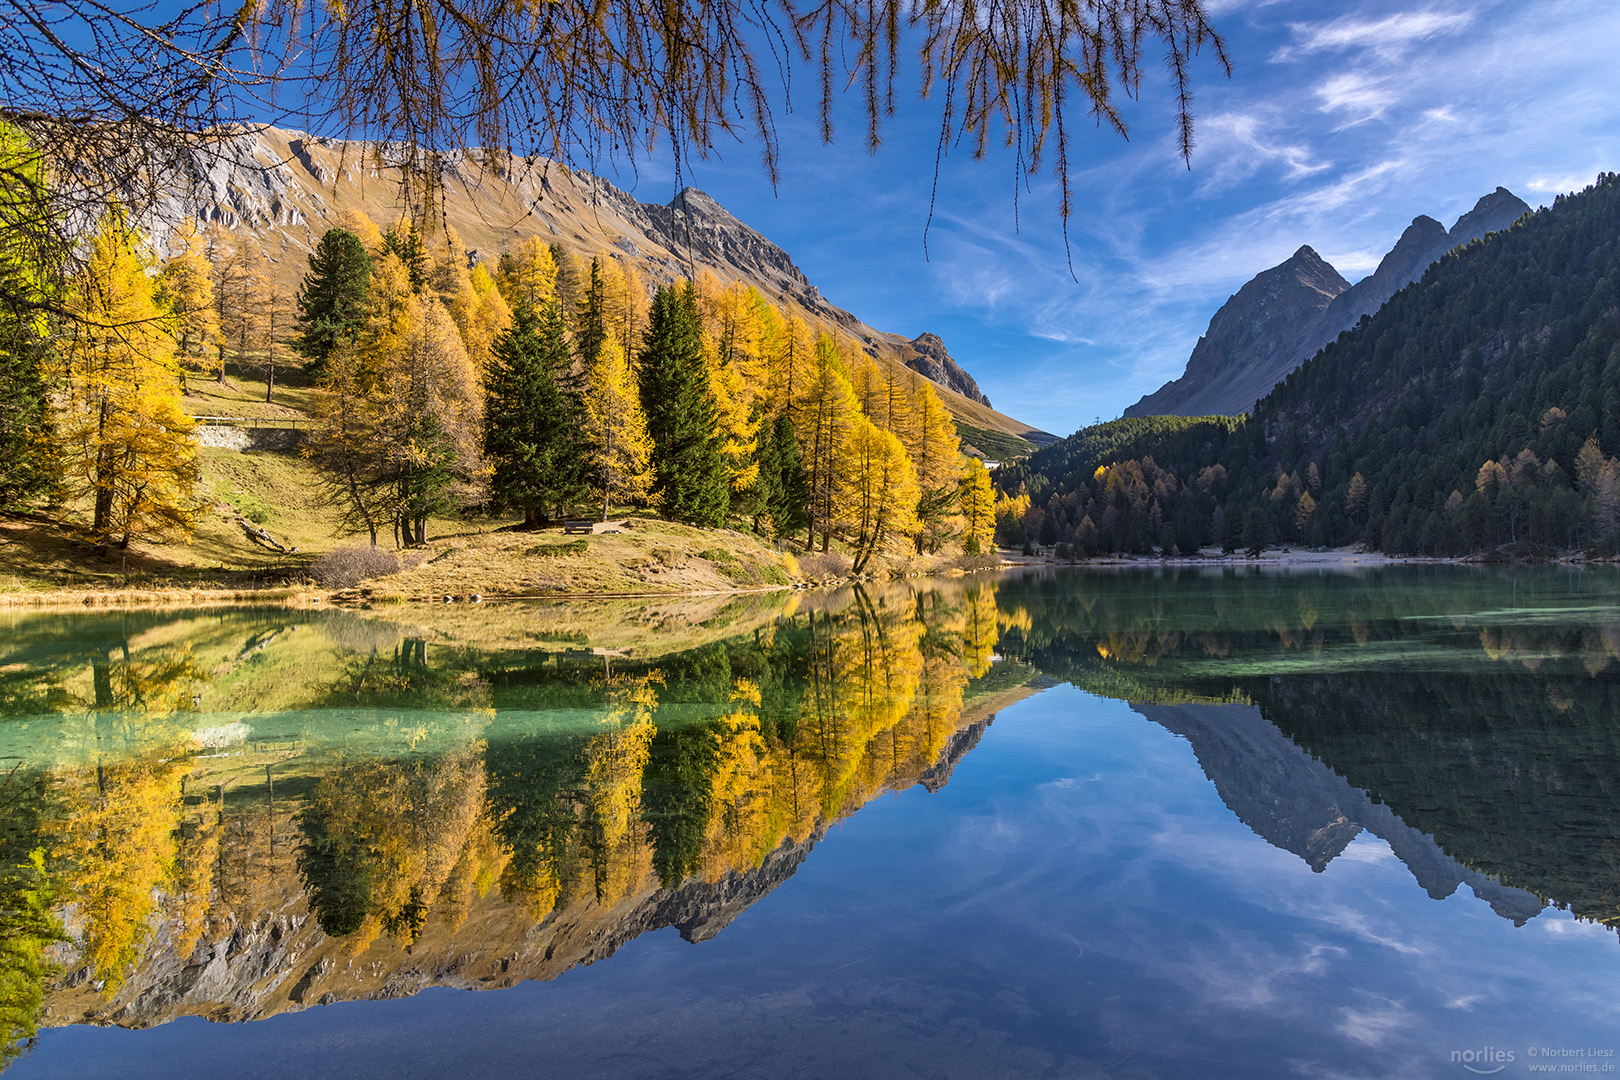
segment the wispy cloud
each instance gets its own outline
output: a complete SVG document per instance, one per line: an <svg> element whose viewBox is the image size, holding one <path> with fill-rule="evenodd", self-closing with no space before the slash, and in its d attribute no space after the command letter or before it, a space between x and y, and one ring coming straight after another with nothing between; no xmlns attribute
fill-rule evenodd
<svg viewBox="0 0 1620 1080"><path fill-rule="evenodd" d="M1473 21L1473 13L1431 11L1398 13L1378 18L1350 15L1324 23L1311 24L1297 23L1291 26L1295 41L1273 54L1274 61L1286 61L1324 51L1367 50L1386 56L1397 56L1419 43L1439 35L1463 30Z"/></svg>

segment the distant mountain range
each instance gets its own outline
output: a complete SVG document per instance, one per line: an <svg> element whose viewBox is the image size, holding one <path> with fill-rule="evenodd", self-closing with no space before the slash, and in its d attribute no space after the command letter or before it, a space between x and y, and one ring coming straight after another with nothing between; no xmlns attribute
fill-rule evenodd
<svg viewBox="0 0 1620 1080"><path fill-rule="evenodd" d="M1450 250L1509 226L1531 208L1505 188L1497 187L1447 230L1439 221L1425 215L1414 219L1372 275L1353 285L1309 246L1301 246L1288 260L1255 276L1218 310L1192 352L1184 374L1125 410L1124 417L1230 415L1247 412L1294 368L1380 307Z"/></svg>
<svg viewBox="0 0 1620 1080"><path fill-rule="evenodd" d="M960 423L1046 445L1057 437L995 411L973 377L953 358L938 335L924 332L913 338L876 329L825 299L784 251L695 187L684 188L666 204L642 203L602 178L539 158L485 159L477 155L445 157L433 222L452 227L472 260L494 261L507 245L537 234L587 258L601 253L632 266L648 286L707 271L723 281L751 284L783 312L801 316L811 328L845 338L882 363L902 364L941 386L944 403ZM186 217L258 236L278 285L289 293L307 269L306 255L346 209L362 210L383 228L400 219L406 206L399 183L400 147L320 138L267 126L194 152L170 171L167 193L144 222L161 249L172 227Z"/></svg>

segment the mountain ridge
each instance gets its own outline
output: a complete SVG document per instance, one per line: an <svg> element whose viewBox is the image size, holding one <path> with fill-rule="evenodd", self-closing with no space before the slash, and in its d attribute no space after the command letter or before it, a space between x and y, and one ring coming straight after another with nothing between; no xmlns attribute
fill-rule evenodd
<svg viewBox="0 0 1620 1080"><path fill-rule="evenodd" d="M1292 370L1366 316L1374 314L1400 289L1422 277L1427 268L1453 249L1509 226L1531 208L1503 186L1480 198L1448 231L1441 222L1424 214L1414 218L1371 274L1352 285L1323 259L1321 265L1345 286L1318 306L1301 294L1269 309L1258 300L1267 288L1255 286L1295 274L1305 286L1309 275L1328 280L1320 269L1301 265L1304 252L1321 259L1309 246L1302 246L1286 261L1255 276L1220 307L1192 351L1184 374L1124 410L1124 418L1158 415L1236 415L1247 412ZM1286 331L1269 326L1278 317L1292 322Z"/></svg>
<svg viewBox="0 0 1620 1080"><path fill-rule="evenodd" d="M585 257L601 253L631 265L644 280L655 285L708 270L724 283L739 281L753 286L782 311L801 316L812 329L843 337L881 363L901 365L935 381L950 412L962 422L1046 445L1057 437L994 410L976 382L951 355L937 335L925 332L912 337L876 329L826 299L786 252L694 186L681 189L667 204L645 203L601 177L540 158L487 159L476 152L444 155L435 162L434 195L427 201L436 230L455 233L471 260L493 261L510 244L537 234ZM406 163L404 147L312 137L297 131L268 127L240 133L198 151L165 172L161 195L141 221L161 251L183 218L255 235L264 249L274 283L289 294L307 269L306 255L346 209L360 210L384 226L403 217L412 204L399 181Z"/></svg>

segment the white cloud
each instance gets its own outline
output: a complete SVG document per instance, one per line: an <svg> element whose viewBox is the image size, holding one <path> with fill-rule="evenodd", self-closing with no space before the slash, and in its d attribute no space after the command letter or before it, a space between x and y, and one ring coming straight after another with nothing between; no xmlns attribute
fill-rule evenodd
<svg viewBox="0 0 1620 1080"><path fill-rule="evenodd" d="M1382 116L1388 108L1397 102L1398 97L1391 89L1387 80L1377 80L1359 72L1350 71L1332 76L1317 87L1314 93L1321 102L1321 112L1349 112L1354 122Z"/></svg>
<svg viewBox="0 0 1620 1080"><path fill-rule="evenodd" d="M1548 195L1564 194L1579 191L1592 183L1600 170L1594 166L1590 171L1569 173L1555 176L1543 175L1537 176L1525 181L1524 186L1527 191Z"/></svg>
<svg viewBox="0 0 1620 1080"><path fill-rule="evenodd" d="M1322 51L1367 50L1386 56L1398 55L1414 45L1437 35L1462 30L1473 21L1473 13L1425 11L1400 13L1374 19L1346 16L1326 23L1290 25L1297 41L1274 54L1273 60L1283 61Z"/></svg>

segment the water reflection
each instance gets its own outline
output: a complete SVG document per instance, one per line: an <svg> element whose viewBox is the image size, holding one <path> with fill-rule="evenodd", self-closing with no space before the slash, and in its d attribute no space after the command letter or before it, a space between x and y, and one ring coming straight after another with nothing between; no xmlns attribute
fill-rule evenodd
<svg viewBox="0 0 1620 1080"><path fill-rule="evenodd" d="M480 989L554 977L662 926L702 942L794 874L831 825L892 789L943 786L997 709L1056 680L1129 703L1143 718L1187 740L1224 805L1262 839L1323 872L1364 832L1380 838L1432 898L1468 888L1503 918L1522 925L1551 903L1620 926L1620 727L1620 613L1614 576L1436 569L1347 576L1040 573L845 592L656 604L373 612L245 611L10 619L0 671L3 849L0 1022L25 1039L36 1022L152 1025L184 1014L243 1020L328 1001L407 996L434 984Z"/></svg>
<svg viewBox="0 0 1620 1080"><path fill-rule="evenodd" d="M11 1033L28 1038L42 998L47 1023L89 1020L139 1026L194 1012L221 1019L259 1017L308 1003L407 994L428 985L494 986L547 977L603 957L644 930L675 924L693 941L711 935L793 872L827 827L884 791L946 776L962 729L977 726L1032 673L992 661L998 627L993 587L962 584L950 588L850 591L800 606L790 597L706 614L680 632L667 609L655 621L678 648L658 653L646 639L592 646L593 633L533 633L525 609L502 609L480 648L434 628L341 612L235 611L204 616L13 620L3 675L12 716L2 727L14 769L7 786L5 865L16 868L8 896L48 889L66 946L29 945L58 965L53 980L37 962L6 983ZM272 708L251 712L229 707L259 700ZM12 923L27 905L7 903Z"/></svg>

